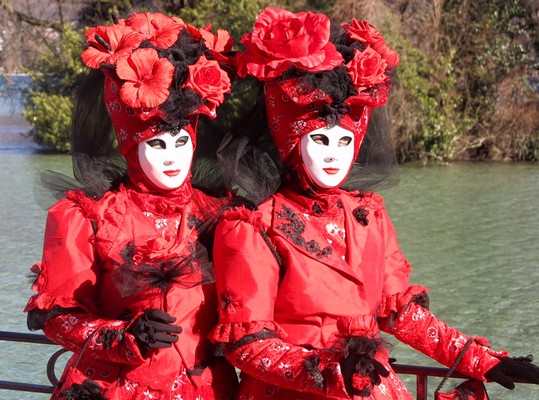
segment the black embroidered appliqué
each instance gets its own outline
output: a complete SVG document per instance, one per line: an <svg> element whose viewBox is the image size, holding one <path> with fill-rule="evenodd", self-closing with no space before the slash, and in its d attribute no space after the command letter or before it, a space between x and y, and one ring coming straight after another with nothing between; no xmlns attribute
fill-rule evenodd
<svg viewBox="0 0 539 400"><path fill-rule="evenodd" d="M361 225L366 226L367 226L369 222L367 218L368 213L370 212L363 207L364 206L360 206L353 210L353 213L356 219Z"/></svg>
<svg viewBox="0 0 539 400"><path fill-rule="evenodd" d="M277 213L278 218L288 221L277 226L276 229L280 230L297 245L305 248L309 253L315 253L317 258L322 258L332 254L332 248L328 246L322 249L318 243L314 240L306 241L302 235L305 230L305 225L299 218L298 214L293 212L293 210L283 205L283 210Z"/></svg>

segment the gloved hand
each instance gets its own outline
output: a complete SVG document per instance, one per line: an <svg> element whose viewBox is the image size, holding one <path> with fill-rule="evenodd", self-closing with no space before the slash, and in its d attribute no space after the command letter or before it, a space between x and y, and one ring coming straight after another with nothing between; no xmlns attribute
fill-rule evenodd
<svg viewBox="0 0 539 400"><path fill-rule="evenodd" d="M142 354L144 354L150 349L169 347L178 340L177 334L182 333L182 328L171 324L177 319L163 311L156 309L146 309L143 314L136 320L128 330L135 338Z"/></svg>
<svg viewBox="0 0 539 400"><path fill-rule="evenodd" d="M512 378L523 378L531 383L539 384L539 366L532 363L534 357L531 355L520 357L499 357L501 361L495 366L485 373L485 376L488 380L493 381L501 385L510 390L514 389L515 385Z"/></svg>
<svg viewBox="0 0 539 400"><path fill-rule="evenodd" d="M350 337L347 341L342 359L339 361L346 389L349 395L355 395L363 397L369 397L373 386L381 383L381 376L385 377L389 376L389 371L378 361L374 357L377 349L380 344L379 340L362 337Z"/></svg>

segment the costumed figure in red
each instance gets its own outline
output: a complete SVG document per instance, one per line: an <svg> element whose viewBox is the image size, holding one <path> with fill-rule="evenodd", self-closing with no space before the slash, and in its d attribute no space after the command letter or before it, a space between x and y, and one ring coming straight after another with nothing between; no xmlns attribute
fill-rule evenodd
<svg viewBox="0 0 539 400"><path fill-rule="evenodd" d="M50 339L74 353L68 362L53 395L53 399L231 399L237 385L237 376L233 367L222 357L214 357L213 346L207 337L218 318L211 249L212 222L225 203L191 186L191 166L196 145L197 122L200 114L215 118L217 108L230 90L230 79L221 65L232 42L228 32L220 30L214 35L209 27L198 29L176 18L157 13L135 13L110 25L90 28L86 33L87 46L82 55L83 62L93 70L80 92L73 119L73 146L76 156L75 175L84 188L70 191L48 210L42 261L32 267L38 275L33 287L37 293L29 301L26 308L30 330L42 329ZM114 137L121 157L106 157L115 146Z"/></svg>
<svg viewBox="0 0 539 400"><path fill-rule="evenodd" d="M242 371L238 399L315 399L328 398L413 399L389 363L387 346L380 334L385 332L447 366L452 366L470 338L439 320L429 311L427 289L409 282L411 268L399 248L395 231L387 213L381 196L363 189L361 178L370 174L374 183L383 183L383 172L355 163L356 158L369 160L369 153L388 147L377 139L389 134L381 131L366 134L370 119L386 101L399 58L373 26L364 21L355 20L334 26L326 16L309 12L294 13L276 8L266 8L256 20L253 31L242 38L245 50L237 55L236 66L239 75L247 80L254 78L263 88L267 125L284 171L282 183L277 192L252 207L239 207L225 212L216 228L214 254L220 321L211 335L231 363ZM475 336L457 366L459 372L482 381L494 381L511 388L514 384L510 376L520 376L539 384L539 368L530 362L530 358L511 359L506 352L492 350L486 339ZM245 145L241 153L252 164L235 166L228 176L232 182L236 171L271 170L264 157L252 157ZM236 189L249 187L244 176L237 176Z"/></svg>

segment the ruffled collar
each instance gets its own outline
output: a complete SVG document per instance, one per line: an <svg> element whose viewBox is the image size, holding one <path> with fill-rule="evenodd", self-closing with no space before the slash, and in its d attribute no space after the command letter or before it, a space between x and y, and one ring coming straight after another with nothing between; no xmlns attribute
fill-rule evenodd
<svg viewBox="0 0 539 400"><path fill-rule="evenodd" d="M143 211L164 216L181 212L188 203L192 200L193 192L191 183L188 179L181 187L170 191L157 193L146 191L141 191L139 187L130 183L126 184L123 188L135 204Z"/></svg>
<svg viewBox="0 0 539 400"><path fill-rule="evenodd" d="M326 215L334 215L342 212L341 196L350 196L354 197L358 195L358 191L349 192L339 188L334 188L328 191L318 190L314 188L301 189L296 185L288 184L281 187L279 193L284 197L300 206L303 210L309 214Z"/></svg>

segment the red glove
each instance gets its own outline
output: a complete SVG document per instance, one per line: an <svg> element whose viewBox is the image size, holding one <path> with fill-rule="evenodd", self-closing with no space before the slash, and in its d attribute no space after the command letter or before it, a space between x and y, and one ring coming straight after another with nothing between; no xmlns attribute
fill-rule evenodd
<svg viewBox="0 0 539 400"><path fill-rule="evenodd" d="M84 356L118 363L131 364L135 365L142 364L145 360L140 351L134 336L126 332L129 323L127 321L102 319L94 315L81 313L69 313L60 315L46 321L43 331L52 341L75 353L83 351Z"/></svg>
<svg viewBox="0 0 539 400"><path fill-rule="evenodd" d="M328 349L320 350L309 350L303 347L286 343L271 331L264 329L258 334L246 336L236 343L226 345L225 350L225 355L230 362L245 373L255 378L277 386L296 391L314 393L321 396L348 397L341 374L338 361L342 354Z"/></svg>
<svg viewBox="0 0 539 400"><path fill-rule="evenodd" d="M469 337L463 335L457 330L449 326L435 317L432 313L413 301L401 308L395 317L388 318L380 321L380 328L386 332L393 334L398 340L408 345L448 367L452 366ZM475 338L474 342L470 345L456 369L461 373L479 380L486 381L485 373L500 362L499 356L506 357L508 352L498 352L491 350L487 340L483 338Z"/></svg>

